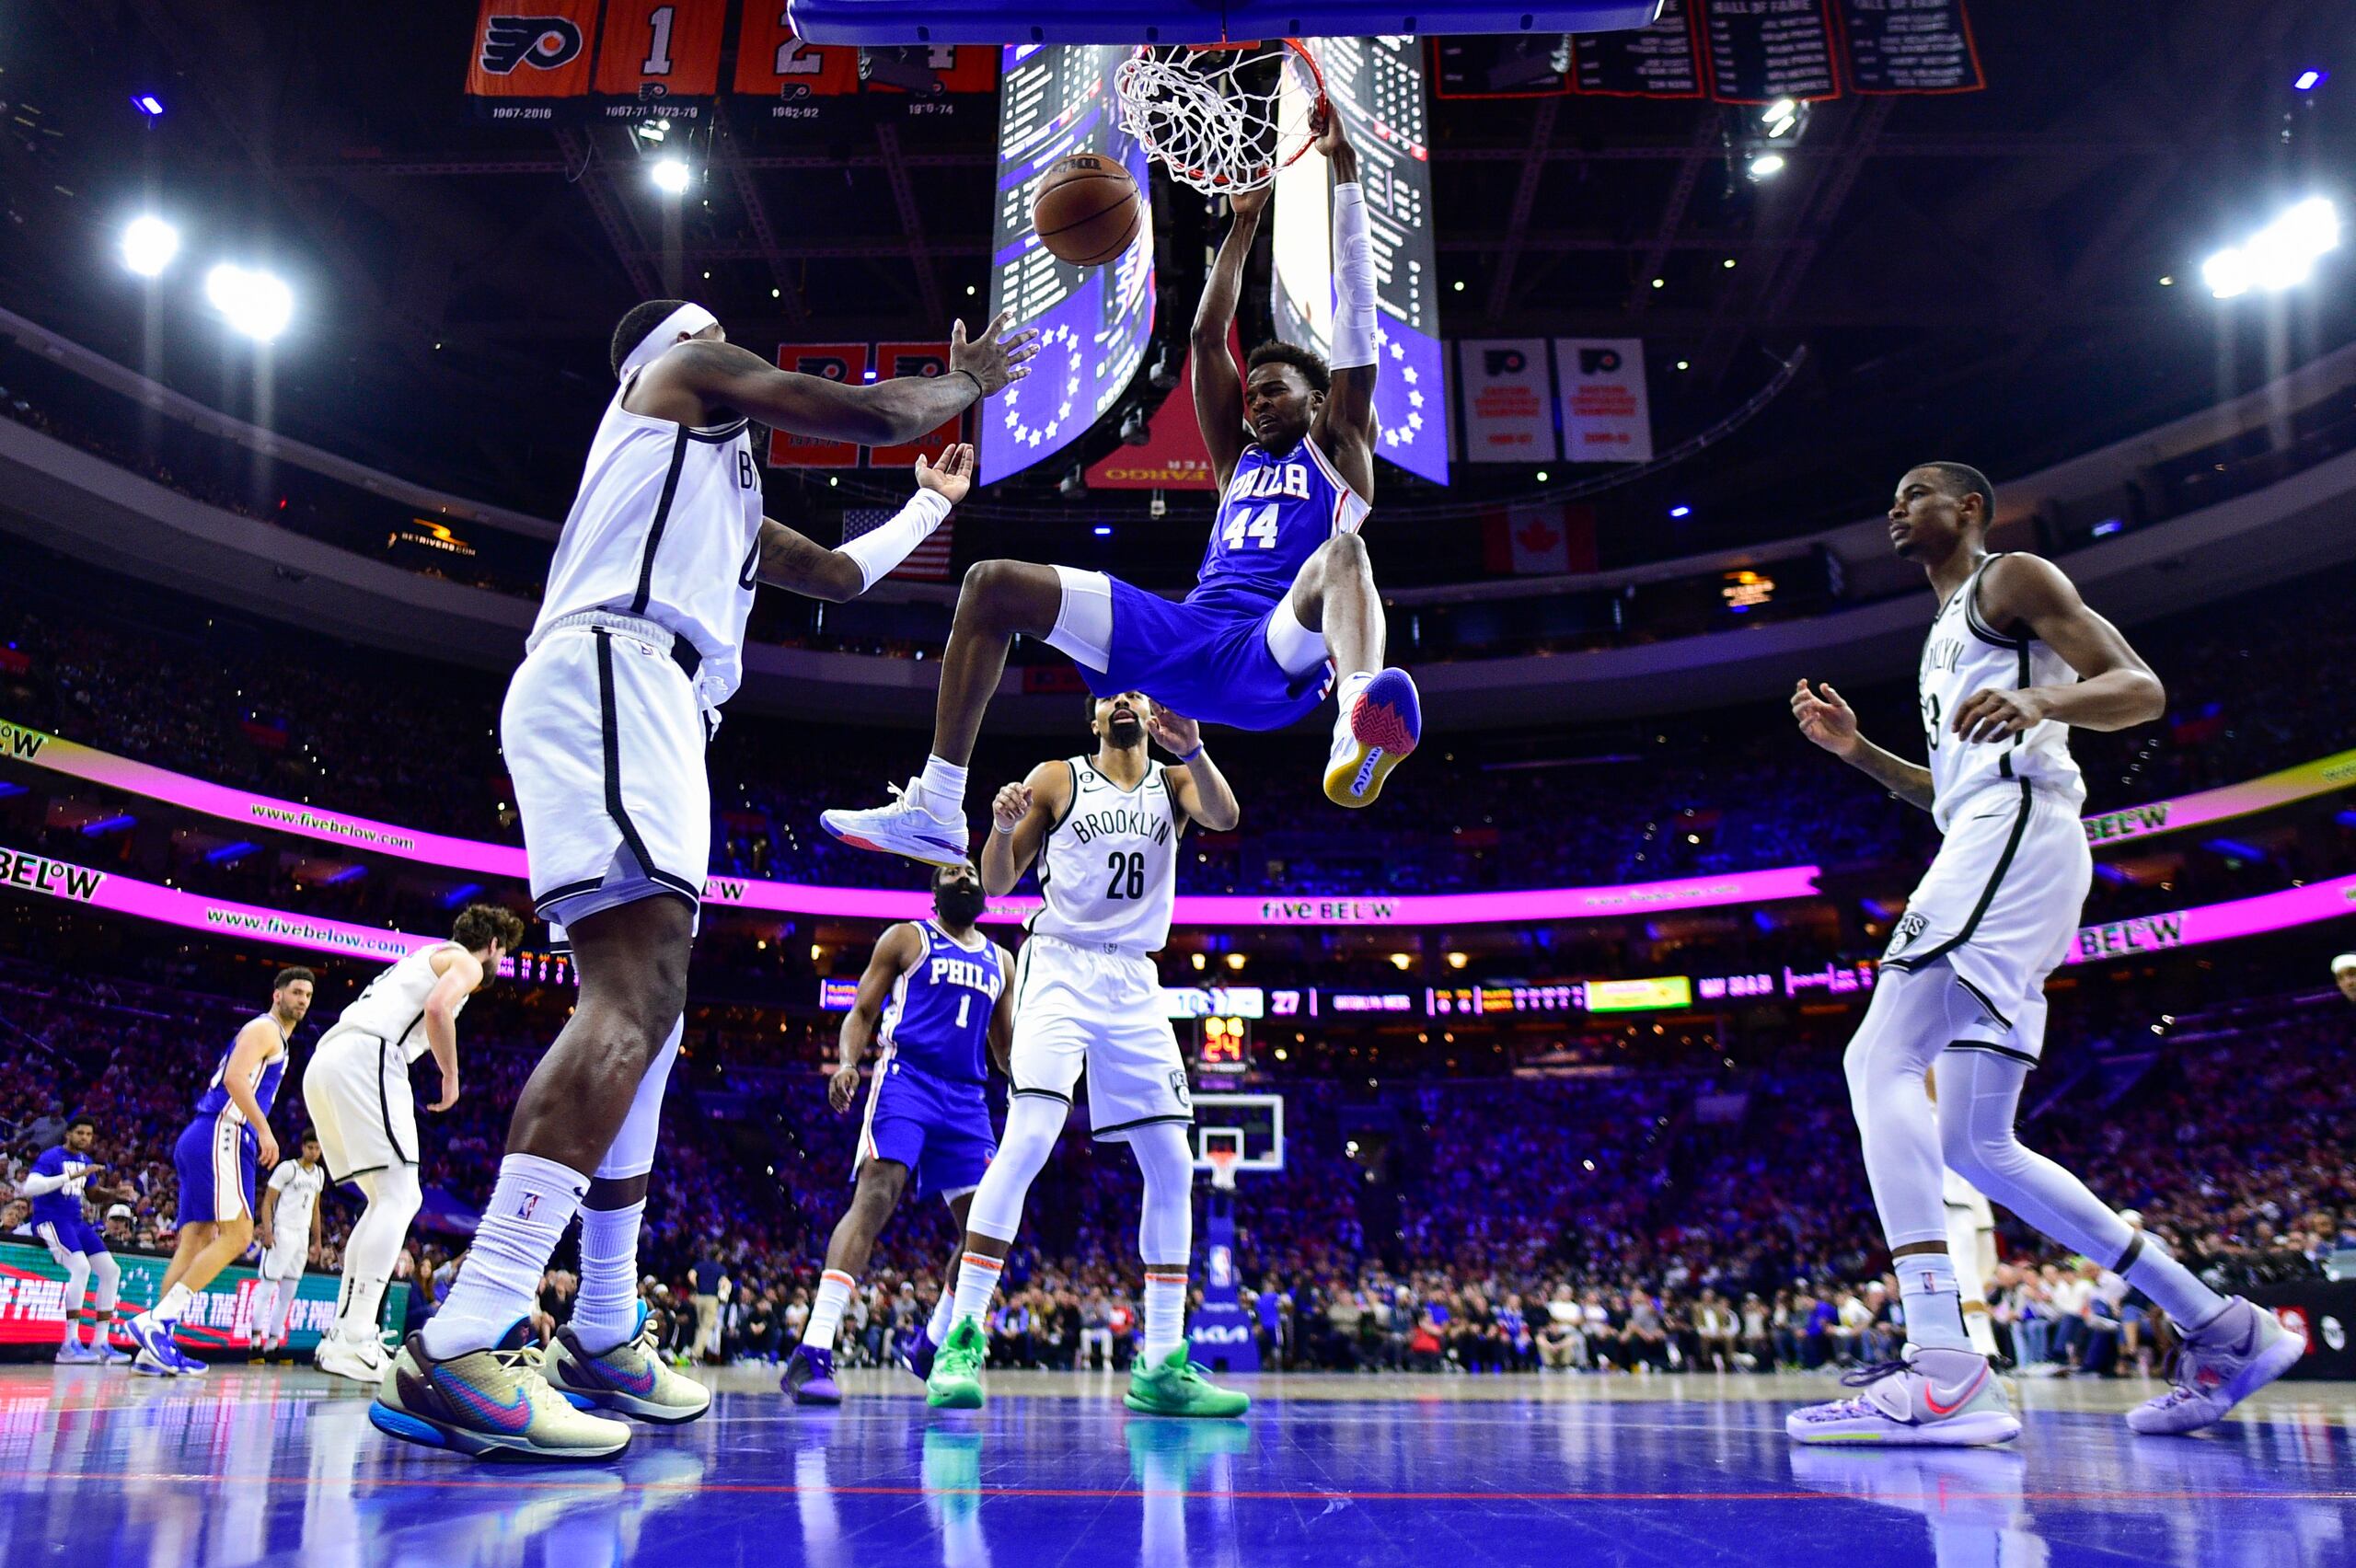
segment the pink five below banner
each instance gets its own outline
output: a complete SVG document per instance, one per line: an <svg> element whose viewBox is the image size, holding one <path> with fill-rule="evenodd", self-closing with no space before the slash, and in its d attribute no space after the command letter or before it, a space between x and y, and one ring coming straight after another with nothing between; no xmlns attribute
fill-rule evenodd
<svg viewBox="0 0 2356 1568"><path fill-rule="evenodd" d="M1565 459L1574 462L1649 462L1654 454L1642 340L1557 339L1554 345Z"/></svg>
<svg viewBox="0 0 2356 1568"><path fill-rule="evenodd" d="M1461 340L1458 345L1464 460L1469 463L1533 463L1559 460L1553 379L1550 373L1547 341L1542 339Z"/></svg>

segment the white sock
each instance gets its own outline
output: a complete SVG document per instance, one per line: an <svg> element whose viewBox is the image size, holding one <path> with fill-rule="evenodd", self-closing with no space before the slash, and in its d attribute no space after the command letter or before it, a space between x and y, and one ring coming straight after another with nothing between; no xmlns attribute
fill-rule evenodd
<svg viewBox="0 0 2356 1568"><path fill-rule="evenodd" d="M1913 1254L1896 1260L1892 1266L1900 1280L1907 1341L1920 1348L1971 1352L1971 1344L1961 1320L1959 1290L1951 1256L1943 1252Z"/></svg>
<svg viewBox="0 0 2356 1568"><path fill-rule="evenodd" d="M2169 1314L2170 1319L2187 1330L2196 1330L2214 1320L2229 1303L2166 1251L2157 1239L2143 1233L2138 1253L2120 1274Z"/></svg>
<svg viewBox="0 0 2356 1568"><path fill-rule="evenodd" d="M390 1281L385 1277L352 1274L347 1278L343 1302L331 1333L351 1343L382 1345L381 1304Z"/></svg>
<svg viewBox="0 0 2356 1568"><path fill-rule="evenodd" d="M953 764L935 755L929 755L918 778L922 802L929 813L942 821L955 821L963 816L968 769L964 766Z"/></svg>
<svg viewBox="0 0 2356 1568"><path fill-rule="evenodd" d="M1145 1273L1142 1359L1148 1366L1157 1366L1183 1343L1188 1276L1184 1267L1149 1267Z"/></svg>
<svg viewBox="0 0 2356 1568"><path fill-rule="evenodd" d="M178 1324L193 1298L193 1293L183 1282L174 1285L162 1299L147 1315L154 1320L170 1324Z"/></svg>
<svg viewBox="0 0 2356 1568"><path fill-rule="evenodd" d="M985 1319L1004 1267L1003 1261L967 1251L963 1256L953 1299L954 1319Z"/></svg>
<svg viewBox="0 0 2356 1568"><path fill-rule="evenodd" d="M634 1336L639 1327L637 1246L645 1205L643 1199L624 1207L607 1210L583 1208L581 1212L581 1281L570 1325L583 1350L599 1355Z"/></svg>
<svg viewBox="0 0 2356 1568"><path fill-rule="evenodd" d="M807 1321L802 1344L814 1349L830 1350L834 1348L841 1320L849 1304L855 1281L846 1273L830 1269L824 1272L816 1298Z"/></svg>
<svg viewBox="0 0 2356 1568"><path fill-rule="evenodd" d="M1337 709L1336 734L1348 734L1352 708L1357 697L1373 678L1373 672L1360 672L1343 676L1337 684L1336 691Z"/></svg>
<svg viewBox="0 0 2356 1568"><path fill-rule="evenodd" d="M955 1294L944 1288L937 1301L927 1328L927 1337L936 1347L943 1343L955 1320Z"/></svg>
<svg viewBox="0 0 2356 1568"><path fill-rule="evenodd" d="M422 1331L427 1355L438 1361L493 1346L537 1305L541 1277L587 1191L589 1178L556 1162L526 1154L509 1154L502 1159L499 1179L456 1283L442 1308Z"/></svg>

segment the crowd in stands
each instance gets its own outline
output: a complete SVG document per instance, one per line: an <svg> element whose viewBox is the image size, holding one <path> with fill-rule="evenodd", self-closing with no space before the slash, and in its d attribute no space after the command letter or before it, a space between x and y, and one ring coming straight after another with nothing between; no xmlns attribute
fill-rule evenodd
<svg viewBox="0 0 2356 1568"><path fill-rule="evenodd" d="M1563 1078L1286 1078L1288 1168L1243 1182L1235 1262L1267 1356L1276 1365L1334 1369L1755 1368L1842 1365L1887 1354L1900 1332L1836 1055L1712 1071L1689 1064ZM2328 995L2184 1020L2130 1075L2069 1072L2049 1100L2025 1109L2027 1140L2078 1170L2219 1284L2304 1274L2356 1240L2356 1164L2344 1062L2356 1013ZM823 1073L753 1074L767 1091L746 1095L716 1038L692 1039L672 1094L641 1247L645 1295L667 1345L681 1357L768 1356L792 1345L806 1317L826 1238L848 1196L853 1124L826 1110ZM14 964L0 974L0 1234L23 1223L13 1185L70 1113L94 1117L110 1181L134 1188L133 1216L109 1228L124 1248L167 1249L176 1201L169 1149L211 1066L245 1010L238 1000L137 984L72 980ZM998 1364L1058 1366L1122 1361L1136 1320L1138 1177L1126 1151L1072 1133L1040 1177L990 1329ZM2025 1365L2088 1371L2131 1368L2166 1345L2165 1322L2102 1270L2009 1223L1990 1302L2006 1352ZM468 1092L449 1114L426 1118L429 1219L402 1264L412 1315L433 1310L464 1241L431 1215L479 1202L494 1178L507 1113L539 1049L532 1019L489 1005L462 1031ZM954 1239L944 1212L909 1204L885 1231L842 1332L849 1364L886 1362L937 1297ZM323 1018L304 1027L274 1122L283 1141L302 1126L299 1065ZM322 1268L334 1268L355 1204L343 1193L329 1199ZM576 1282L559 1267L542 1295L544 1328L564 1319Z"/></svg>
<svg viewBox="0 0 2356 1568"><path fill-rule="evenodd" d="M1382 809L1418 833L1369 835L1322 801L1314 755L1287 737L1215 736L1230 772L1253 781L1239 831L1195 837L1180 868L1181 891L1206 893L1432 893L1494 887L1637 882L1796 864L1919 866L1935 843L1930 821L1799 741L1775 704L1739 711L1560 732L1443 739L1394 777ZM311 636L253 625L127 585L102 618L35 575L0 593L0 706L9 719L202 778L421 828L513 843L520 836L497 744L498 679L427 664L401 665ZM2356 732L2356 688L2301 674L2356 658L2356 630L2339 612L2355 582L2342 571L2238 612L2231 605L2145 638L2171 689L2171 718L2156 728L2075 738L2097 811L2241 779L2342 749ZM878 875L872 857L836 843L815 826L825 805L866 801L908 762L907 735L838 729L812 748L801 725L743 715L724 725L713 752L715 872L852 884ZM2198 859L2158 880L2097 883L2096 918L2258 892L2345 868L2304 863L2321 851L2297 845L2225 864ZM284 876L276 852L183 868L182 884L241 899ZM1891 686L1857 697L1868 731L1906 750L1915 722L1910 692ZM1021 778L1055 743L990 736L976 759L976 779ZM394 916L364 877L318 909L360 919ZM1057 751L1087 745L1078 726Z"/></svg>

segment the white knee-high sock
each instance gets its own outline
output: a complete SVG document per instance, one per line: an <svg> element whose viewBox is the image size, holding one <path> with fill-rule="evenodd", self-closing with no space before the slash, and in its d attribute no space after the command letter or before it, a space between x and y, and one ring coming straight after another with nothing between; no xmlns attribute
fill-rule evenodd
<svg viewBox="0 0 2356 1568"><path fill-rule="evenodd" d="M581 1213L581 1278L571 1323L572 1332L583 1349L595 1355L615 1348L638 1332L640 1299L638 1293L637 1249L646 1203L642 1200L614 1209L583 1208Z"/></svg>
<svg viewBox="0 0 2356 1568"><path fill-rule="evenodd" d="M1146 1366L1158 1365L1184 1342L1188 1274L1184 1264L1161 1266L1149 1265L1145 1269L1144 1281L1142 1361Z"/></svg>
<svg viewBox="0 0 2356 1568"><path fill-rule="evenodd" d="M90 1270L87 1256L77 1252L65 1252L65 1275L61 1298L64 1308L64 1343L68 1345L78 1344L87 1283Z"/></svg>
<svg viewBox="0 0 2356 1568"><path fill-rule="evenodd" d="M941 1294L927 1326L927 1336L935 1346L943 1343L955 1320L955 1294L953 1288L946 1288Z"/></svg>
<svg viewBox="0 0 2356 1568"><path fill-rule="evenodd" d="M96 1300L92 1309L93 1343L102 1348L109 1343L119 1301L121 1272L119 1264L110 1252L102 1252L91 1257L91 1270L96 1285Z"/></svg>
<svg viewBox="0 0 2356 1568"><path fill-rule="evenodd" d="M368 1201L346 1241L344 1251L345 1282L334 1332L350 1343L381 1343L381 1306L410 1228L423 1201L415 1166L396 1165L354 1178Z"/></svg>
<svg viewBox="0 0 2356 1568"><path fill-rule="evenodd" d="M834 1347L842 1318L849 1304L855 1282L849 1274L829 1268L823 1273L819 1289L806 1325L802 1343L814 1349L830 1350Z"/></svg>
<svg viewBox="0 0 2356 1568"><path fill-rule="evenodd" d="M494 1345L537 1304L541 1276L587 1191L588 1177L553 1161L525 1154L508 1154L502 1161L500 1177L456 1283L445 1304L422 1332L427 1355L438 1361Z"/></svg>
<svg viewBox="0 0 2356 1568"><path fill-rule="evenodd" d="M1909 1246L1946 1242L1945 1172L1938 1118L1925 1090L1924 1074L1957 1032L1948 998L1962 995L1949 972L1942 965L1914 974L1886 971L1878 982L1865 1018L1844 1055L1844 1067L1868 1179L1888 1245L1894 1251ZM1943 1101L1947 1089L1943 1070L1939 1086Z"/></svg>
<svg viewBox="0 0 2356 1568"><path fill-rule="evenodd" d="M1899 1279L1908 1342L1925 1349L1973 1350L1960 1314L1961 1303L1953 1260L1947 1253L1915 1253L1893 1260L1892 1267Z"/></svg>

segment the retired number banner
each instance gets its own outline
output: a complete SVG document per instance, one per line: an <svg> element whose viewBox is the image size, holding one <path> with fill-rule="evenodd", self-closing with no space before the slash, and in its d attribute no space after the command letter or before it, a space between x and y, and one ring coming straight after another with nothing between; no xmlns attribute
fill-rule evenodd
<svg viewBox="0 0 2356 1568"><path fill-rule="evenodd" d="M607 0L594 84L600 117L608 120L660 119L695 121L704 115L717 92L727 0Z"/></svg>
<svg viewBox="0 0 2356 1568"><path fill-rule="evenodd" d="M597 0L532 0L528 5L508 0L483 0L475 30L465 92L479 116L497 121L551 123L575 113L589 90L598 11Z"/></svg>

